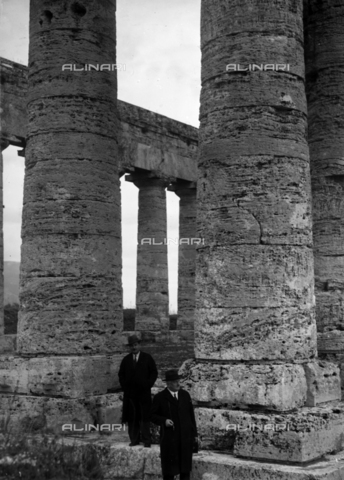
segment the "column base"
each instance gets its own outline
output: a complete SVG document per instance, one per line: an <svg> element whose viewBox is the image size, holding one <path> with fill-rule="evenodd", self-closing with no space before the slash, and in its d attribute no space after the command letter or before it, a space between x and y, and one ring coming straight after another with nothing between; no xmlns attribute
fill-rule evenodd
<svg viewBox="0 0 344 480"><path fill-rule="evenodd" d="M183 365L180 371L184 378L183 383L195 401L207 407L247 408L258 408L283 412L306 406L314 406L327 401L341 400L340 381L340 372L338 366L332 363L323 361L294 364L288 363L275 364L265 363L229 363L224 361L216 363L212 361L187 360Z"/></svg>
<svg viewBox="0 0 344 480"><path fill-rule="evenodd" d="M122 394L111 394L85 397L76 399L54 398L50 397L0 394L0 431L9 431L14 434L21 432L62 434L66 435L85 434L96 431L103 433L110 433L111 428L113 434L117 435L119 439L127 439L128 435L121 425L122 405ZM113 425L117 427L107 427Z"/></svg>
<svg viewBox="0 0 344 480"><path fill-rule="evenodd" d="M304 407L293 413L274 414L270 412L256 413L233 410L196 408L196 420L198 425L202 448L230 452L238 456L263 460L296 463L306 463L320 458L329 453L344 450L344 402L334 402L317 407Z"/></svg>
<svg viewBox="0 0 344 480"><path fill-rule="evenodd" d="M40 395L52 397L71 398L78 398L90 395L104 394L111 390L120 389L118 378L118 368L123 357L122 353L113 355L77 356L42 357L26 358L16 355L0 355L0 393L15 393L27 395Z"/></svg>

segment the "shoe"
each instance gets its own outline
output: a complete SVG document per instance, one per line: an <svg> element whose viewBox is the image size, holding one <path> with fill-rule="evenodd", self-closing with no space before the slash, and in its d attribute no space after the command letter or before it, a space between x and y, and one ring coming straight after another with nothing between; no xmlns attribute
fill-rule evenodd
<svg viewBox="0 0 344 480"><path fill-rule="evenodd" d="M149 443L145 443L144 446L146 448L151 448L151 444Z"/></svg>
<svg viewBox="0 0 344 480"><path fill-rule="evenodd" d="M131 447L139 445L139 443L138 442L134 443L132 442L128 445Z"/></svg>

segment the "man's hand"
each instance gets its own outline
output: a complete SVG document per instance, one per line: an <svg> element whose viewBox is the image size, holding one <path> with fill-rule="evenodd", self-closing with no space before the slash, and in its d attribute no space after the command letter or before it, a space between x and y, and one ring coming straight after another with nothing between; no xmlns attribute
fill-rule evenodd
<svg viewBox="0 0 344 480"><path fill-rule="evenodd" d="M165 422L166 427L173 427L174 425L173 421L169 419L168 418Z"/></svg>

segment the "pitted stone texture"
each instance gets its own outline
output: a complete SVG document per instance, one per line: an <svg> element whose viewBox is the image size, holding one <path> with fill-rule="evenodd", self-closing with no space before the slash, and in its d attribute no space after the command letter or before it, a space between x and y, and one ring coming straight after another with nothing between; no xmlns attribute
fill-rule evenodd
<svg viewBox="0 0 344 480"><path fill-rule="evenodd" d="M200 179L198 186L198 200L204 208L198 212L198 217L201 221L199 225L199 235L205 239L206 245L252 245L256 244L301 245L311 246L311 220L310 197L309 172L308 162L297 159L274 157L270 155L256 155L252 156L241 154L240 158L229 156L219 159L221 168L211 160L200 160L200 167L205 173ZM204 155L208 154L206 145Z"/></svg>
<svg viewBox="0 0 344 480"><path fill-rule="evenodd" d="M195 296L195 281L196 259L196 244L192 242L198 238L196 223L196 188L192 188L192 186L184 183L178 182L174 188L175 193L179 196L180 200L179 207L179 236L180 242L179 246L178 269L178 309L177 330L190 330L194 328Z"/></svg>
<svg viewBox="0 0 344 480"><path fill-rule="evenodd" d="M308 103L308 138L311 161L313 212L313 224L316 304L316 317L319 331L324 332L328 329L344 330L343 314L344 292L343 262L344 248L344 225L343 221L344 203L344 163L343 159L344 139L344 115L342 107L344 100L344 57L343 53L344 39L344 5L333 0L325 0L320 3L315 0L310 0L306 12L305 31L306 88ZM335 340L333 345L327 344L328 351L335 351L337 346Z"/></svg>
<svg viewBox="0 0 344 480"><path fill-rule="evenodd" d="M340 475L344 474L344 454L329 455L323 460L314 465L308 466L277 465L270 462L256 462L251 460L236 458L231 455L220 454L215 452L201 451L193 457L193 464L191 477L194 480L307 480L311 478L315 480L338 480ZM161 467L158 446L154 446L150 449L139 447L133 449L122 443L113 444L112 438L87 436L81 439L69 438L63 439L64 443L75 447L84 445L89 442L94 446L101 448L107 445L111 448L108 453L103 459L101 465L106 480L122 480L126 479L143 480L161 480Z"/></svg>
<svg viewBox="0 0 344 480"><path fill-rule="evenodd" d="M17 336L16 334L8 334L6 335L0 336L0 355L5 354L13 353L14 354L16 350Z"/></svg>
<svg viewBox="0 0 344 480"><path fill-rule="evenodd" d="M131 177L139 191L138 234L137 261L136 315L135 320L135 329L140 331L169 330L169 320L168 309L169 305L168 284L167 245L166 246L167 232L166 189L167 184L164 180L150 177L145 174L136 174Z"/></svg>
<svg viewBox="0 0 344 480"><path fill-rule="evenodd" d="M198 426L202 449L213 449L233 452L237 455L265 460L285 462L307 462L321 457L330 452L339 451L344 448L344 437L343 433L344 419L344 403L336 403L313 408L302 408L296 413L285 413L281 414L244 412L228 410L201 408L196 408L196 419Z"/></svg>
<svg viewBox="0 0 344 480"><path fill-rule="evenodd" d="M119 125L117 110L117 83L116 72L98 71L61 71L72 51L75 58L82 63L116 63L115 0L89 1L85 10L76 7L77 2L56 3L52 0L33 0L30 6L30 48L29 55L30 75L27 98L27 115L28 119L22 231L24 260L21 265L20 311L18 329L18 352L28 354L106 354L116 349L116 337L122 326L121 253L119 172L120 156L118 151Z"/></svg>
<svg viewBox="0 0 344 480"><path fill-rule="evenodd" d="M283 433L285 432L241 432L235 442L234 453L241 456L252 458L258 458L262 459L305 463L323 457L324 454L341 452L344 448L344 413L342 412L339 418L334 418L328 421L323 425L318 425L318 419L313 425L311 421L307 426L307 431L303 432L301 427L301 433L294 431Z"/></svg>
<svg viewBox="0 0 344 480"><path fill-rule="evenodd" d="M0 393L9 393L28 394L28 360L14 355L0 355Z"/></svg>
<svg viewBox="0 0 344 480"><path fill-rule="evenodd" d="M287 360L291 361L312 358L316 357L316 327L314 323L313 309L290 307L270 307L266 306L249 308L232 307L228 304L228 308L218 307L198 308L195 318L195 356L200 359L243 360ZM242 293L237 288L236 295L228 295L233 301L239 303ZM223 283L221 290L225 297L225 287ZM247 302L251 301L247 295ZM256 298L258 303L261 298Z"/></svg>
<svg viewBox="0 0 344 480"><path fill-rule="evenodd" d="M195 330L196 340L195 347L196 357L203 358L240 360L257 359L306 359L316 355L316 332L314 320L313 269L312 251L308 247L255 245L254 249L247 245L223 247L200 248L196 275L197 295L197 313L195 317Z"/></svg>
<svg viewBox="0 0 344 480"><path fill-rule="evenodd" d="M9 428L13 433L18 432L22 432L26 429L33 432L46 431L57 434L63 434L62 426L65 424L71 424L78 427L85 424L93 424L94 420L90 412L86 407L83 399L66 399L31 396L16 396L0 394L0 425L9 420Z"/></svg>
<svg viewBox="0 0 344 480"><path fill-rule="evenodd" d="M4 393L20 393L32 395L39 395L70 398L77 398L105 393L110 389L120 388L118 377L118 371L122 355L113 355L115 356L59 357L22 358L18 357L0 357L0 391Z"/></svg>
<svg viewBox="0 0 344 480"><path fill-rule="evenodd" d="M308 388L306 405L312 407L322 403L341 399L341 384L340 369L336 364L322 361L315 362L302 365L304 366Z"/></svg>
<svg viewBox="0 0 344 480"><path fill-rule="evenodd" d="M344 354L336 352L337 353L331 353L323 351L319 351L319 360L322 361L327 361L335 364L339 366L340 371L341 387L342 396L341 397L343 401L344 399Z"/></svg>
<svg viewBox="0 0 344 480"><path fill-rule="evenodd" d="M271 364L257 365L233 364L216 364L195 362L191 360L184 363L180 371L183 376L183 383L195 401L205 403L209 406L237 406L244 405L252 407L263 407L274 410L283 411L303 406L306 400L307 390L306 376L302 365L290 364L275 365Z"/></svg>
<svg viewBox="0 0 344 480"><path fill-rule="evenodd" d="M304 66L302 2L276 0L272 9L270 3L252 0L244 4L239 0L203 0L202 5L201 34L202 62L202 89L201 93L199 175L197 187L197 219L199 236L205 238L205 247L197 249L196 270L195 354L197 359L226 360L263 360L291 362L313 358L316 354L316 342L314 310L314 279L312 249L311 195L307 133L307 111L304 87ZM225 72L228 64L244 65L259 58L259 63L270 64L272 54L275 63L290 64L290 72ZM278 33L281 26L284 35Z"/></svg>

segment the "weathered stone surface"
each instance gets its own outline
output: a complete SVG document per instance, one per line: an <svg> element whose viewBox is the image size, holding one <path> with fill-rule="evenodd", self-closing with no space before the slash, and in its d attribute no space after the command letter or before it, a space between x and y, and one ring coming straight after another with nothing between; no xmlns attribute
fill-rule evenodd
<svg viewBox="0 0 344 480"><path fill-rule="evenodd" d="M344 115L342 106L344 101L344 5L333 0L324 0L321 4L315 0L310 0L307 5L305 19L306 87L308 106L308 139L310 151L312 184L314 253L316 306L316 318L319 332L324 333L330 330L343 330L344 276L343 278L344 232L343 216L344 208L344 160L343 156L344 142ZM338 351L339 344L336 336L330 337L321 336L318 341L322 351Z"/></svg>
<svg viewBox="0 0 344 480"><path fill-rule="evenodd" d="M121 171L139 168L155 172L158 176L179 178L189 181L197 181L198 129L158 114L122 101L118 101L118 111L121 122L121 137L120 141ZM1 116L2 137L12 144L24 147L27 125L26 103L28 67L6 59L0 58L1 66L1 104L4 112ZM74 86L64 81L64 77L55 78L59 88L67 88L71 92ZM42 85L42 93L45 94L47 87Z"/></svg>
<svg viewBox="0 0 344 480"><path fill-rule="evenodd" d="M39 432L49 432L57 434L76 435L86 435L90 432L108 433L108 425L111 425L113 441L128 440L128 433L126 428L120 427L121 421L122 394L92 395L75 399L68 399L39 396L0 394L0 425L2 429L5 421L9 423L11 430L16 431L26 428Z"/></svg>
<svg viewBox="0 0 344 480"><path fill-rule="evenodd" d="M343 440L344 411L343 403L335 403L313 408L302 408L298 412L281 414L245 412L232 410L201 408L196 408L196 417L202 449L212 449L235 453L241 456L271 460L278 458L282 462L307 462L318 458L330 452L339 451L344 447Z"/></svg>
<svg viewBox="0 0 344 480"><path fill-rule="evenodd" d="M167 236L166 187L168 183L161 179L155 178L143 173L138 173L128 178L139 188L138 239L137 256L137 276L135 329L139 331L169 330L169 312L167 248L166 240Z"/></svg>
<svg viewBox="0 0 344 480"><path fill-rule="evenodd" d="M239 1L212 0L203 2L201 26L202 72L200 143L197 217L199 237L205 237L205 246L197 249L195 335L195 353L197 359L226 360L278 360L290 363L316 356L312 246L311 197L307 134L306 99L304 91L304 68L302 2L276 0L273 5L254 0L245 5ZM227 64L246 65L254 62L265 64L290 64L289 72L264 71L226 72ZM221 382L222 371L216 365L213 383ZM293 379L290 389L300 387Z"/></svg>
<svg viewBox="0 0 344 480"><path fill-rule="evenodd" d="M232 455L226 455L213 452L202 451L193 456L193 467L191 475L192 480L225 480L229 479L238 480L307 480L311 478L315 480L338 480L338 476L344 472L344 454L328 455L325 459L307 467L286 465L278 465L261 461L255 462L251 460L236 458ZM150 449L139 447L133 449L124 444L113 444L112 439L100 437L95 440L90 436L82 439L67 438L63 440L67 444L83 445L89 442L102 449L107 445L111 448L101 463L105 478L109 480L121 480L130 478L136 480L161 480L161 470L158 446L154 446Z"/></svg>
<svg viewBox="0 0 344 480"><path fill-rule="evenodd" d="M0 391L4 393L17 393L33 395L42 395L56 397L79 398L89 395L105 394L110 389L119 389L118 371L122 355L104 356L55 357L24 358L13 356L0 356Z"/></svg>
<svg viewBox="0 0 344 480"><path fill-rule="evenodd" d="M232 406L248 405L252 407L264 407L268 409L283 411L303 406L306 400L307 390L306 376L302 365L288 364L262 364L258 365L240 364L223 364L203 363L195 361L186 361L179 372L184 376L183 383L195 401L205 403L209 406L227 405Z"/></svg>
<svg viewBox="0 0 344 480"><path fill-rule="evenodd" d="M12 354L13 355L0 355L0 393L9 393L28 394L28 370L27 368L28 360L17 356Z"/></svg>
<svg viewBox="0 0 344 480"><path fill-rule="evenodd" d="M62 425L71 424L78 427L84 424L93 424L94 420L90 412L85 406L82 399L67 399L43 397L31 396L16 396L0 394L0 423L2 426L4 421L9 422L9 427L12 432L22 431L27 429L31 431L46 431L57 434L63 433Z"/></svg>
<svg viewBox="0 0 344 480"><path fill-rule="evenodd" d="M180 199L179 208L179 238L178 275L178 315L177 326L178 330L184 329L189 330L194 329L195 293L196 246L194 242L198 238L196 226L196 190L195 185L180 182L175 185L173 189Z"/></svg>
<svg viewBox="0 0 344 480"><path fill-rule="evenodd" d="M262 297L258 297L252 301L247 293L247 303L251 302L252 308L240 308L240 303L244 304L240 289L236 288L233 277L233 290L236 290L236 295L231 295L228 289L227 294L238 306L234 309L227 300L225 283L218 278L213 287L222 291L222 300L228 304L227 308L212 306L208 308L197 308L197 315L195 315L195 352L196 358L204 359L239 360L263 360L272 359L293 361L316 357L316 328L313 321L313 310L284 306L285 307L253 306L252 302L260 303ZM269 281L271 288L267 287L266 290L273 290L272 281ZM205 286L206 290L210 290L212 286ZM280 300L276 295L275 299L276 303ZM249 291L249 279L247 279L248 289ZM203 290L199 289L199 297ZM257 277L257 284L261 281ZM238 280L241 275L238 271ZM253 285L252 292L256 291ZM228 267L230 262L226 262ZM210 292L215 296L215 292ZM198 300L198 305L202 302Z"/></svg>
<svg viewBox="0 0 344 480"><path fill-rule="evenodd" d="M312 407L322 403L341 399L341 380L339 367L333 363L320 361L302 365L304 366L308 388L307 393L307 398L306 405Z"/></svg>
<svg viewBox="0 0 344 480"><path fill-rule="evenodd" d="M0 336L0 355L5 354L14 353L16 350L16 345L17 335L15 334L8 334Z"/></svg>
<svg viewBox="0 0 344 480"><path fill-rule="evenodd" d="M29 55L30 77L27 96L26 174L24 184L24 201L22 230L24 261L21 265L21 285L18 333L18 351L22 353L57 353L61 354L108 353L122 325L120 206L118 137L119 121L116 107L117 95L117 72L97 71L82 72L61 70L72 50L75 64L94 62L101 63L116 63L115 2L106 0L79 8L72 4L65 5L50 1L34 0L30 6L30 50ZM38 266L37 259L41 257L45 257ZM102 270L103 264L112 266ZM88 143L94 144L89 150Z"/></svg>

